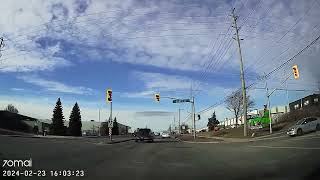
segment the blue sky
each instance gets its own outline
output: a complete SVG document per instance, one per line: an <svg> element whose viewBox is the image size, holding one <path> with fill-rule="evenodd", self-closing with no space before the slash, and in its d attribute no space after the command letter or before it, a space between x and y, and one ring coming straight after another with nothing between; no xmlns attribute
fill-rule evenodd
<svg viewBox="0 0 320 180"><path fill-rule="evenodd" d="M190 87L192 87L196 96L196 110L199 111L219 101L236 89L240 87L239 62L235 42L232 38L234 31L231 27L230 15L232 7L236 8L242 41L243 57L247 84L254 83L259 76L269 72L293 56L319 35L319 11L320 3L316 1L272 1L252 0L208 1L204 0L194 1L144 1L132 0L110 1L101 0L39 1L7 1L1 6L0 29L5 45L1 52L0 65L0 79L2 83L0 101L1 108L12 102L23 114L50 119L56 99L61 97L64 108L64 113L67 120L73 104L78 101L82 112L83 120L97 119L100 108L104 119L109 115L109 106L105 101L105 89L113 88L114 112L120 122L136 127L147 126L157 130L168 128L179 107L184 108L182 116L183 121L190 110L190 104L173 104L167 99L161 99L160 103L154 102L153 93L159 93L163 96L190 98ZM271 87L278 87L285 74L290 74L292 64L298 64L301 72L301 79L295 80L291 77L288 82L288 89L303 89L316 90L319 86L319 43L317 43L270 77L267 82ZM204 114L199 126L205 126L208 117L214 110L220 120L233 115L222 104ZM256 103L256 108L261 108L265 102L265 92L261 90L250 90L249 93ZM273 105L285 105L287 101L285 92L276 92L271 100ZM162 111L171 112L164 116L142 116L137 113L145 111ZM289 92L289 100L291 101L311 93L311 92ZM264 87L264 82L260 81L255 87Z"/></svg>

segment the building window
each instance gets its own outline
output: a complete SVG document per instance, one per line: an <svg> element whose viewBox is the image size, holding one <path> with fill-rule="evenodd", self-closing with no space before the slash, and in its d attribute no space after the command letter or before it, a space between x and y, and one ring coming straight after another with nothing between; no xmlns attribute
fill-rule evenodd
<svg viewBox="0 0 320 180"><path fill-rule="evenodd" d="M299 108L299 104L295 104L297 105L294 105L294 109L298 109Z"/></svg>
<svg viewBox="0 0 320 180"><path fill-rule="evenodd" d="M319 100L320 99L316 98L315 97L314 102L318 102Z"/></svg>
<svg viewBox="0 0 320 180"><path fill-rule="evenodd" d="M309 100L306 100L304 103L305 106L309 105Z"/></svg>

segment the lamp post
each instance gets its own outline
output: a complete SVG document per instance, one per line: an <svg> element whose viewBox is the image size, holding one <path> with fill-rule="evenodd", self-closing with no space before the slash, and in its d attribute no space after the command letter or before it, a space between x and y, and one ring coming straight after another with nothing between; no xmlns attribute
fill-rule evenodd
<svg viewBox="0 0 320 180"><path fill-rule="evenodd" d="M91 120L92 124L92 135L94 135L94 120Z"/></svg>

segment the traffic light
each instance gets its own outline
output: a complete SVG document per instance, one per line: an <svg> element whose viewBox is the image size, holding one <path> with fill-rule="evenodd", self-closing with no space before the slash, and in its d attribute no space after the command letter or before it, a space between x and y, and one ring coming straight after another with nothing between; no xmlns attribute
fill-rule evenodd
<svg viewBox="0 0 320 180"><path fill-rule="evenodd" d="M107 102L112 102L112 89L107 89L106 95L107 99Z"/></svg>
<svg viewBox="0 0 320 180"><path fill-rule="evenodd" d="M292 68L294 77L295 79L299 79L299 72L297 64L296 66L295 64Z"/></svg>
<svg viewBox="0 0 320 180"><path fill-rule="evenodd" d="M160 94L155 94L155 100L158 102L160 102Z"/></svg>

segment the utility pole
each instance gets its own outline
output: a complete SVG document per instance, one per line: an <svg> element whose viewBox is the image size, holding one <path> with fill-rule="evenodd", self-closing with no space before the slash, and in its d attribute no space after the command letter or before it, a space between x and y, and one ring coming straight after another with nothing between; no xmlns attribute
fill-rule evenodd
<svg viewBox="0 0 320 180"><path fill-rule="evenodd" d="M193 115L193 97L192 84L191 84L190 88L190 92L191 106L191 116L194 116ZM191 129L190 127L191 131L191 134L194 134L194 121L193 117L192 117L191 118Z"/></svg>
<svg viewBox="0 0 320 180"><path fill-rule="evenodd" d="M266 87L267 101L267 106L269 110L268 114L269 118L269 126L270 134L272 134L272 121L271 110L270 99L270 95L272 94L269 94L269 90L267 86L267 79L266 82Z"/></svg>
<svg viewBox="0 0 320 180"><path fill-rule="evenodd" d="M110 103L110 111L111 109L110 114L110 124L114 125L113 124L112 115L112 100ZM112 141L112 129L113 128L109 128L109 129L110 132L109 133L110 137L110 141Z"/></svg>
<svg viewBox="0 0 320 180"><path fill-rule="evenodd" d="M175 115L173 118L173 126L174 130L176 130L176 126Z"/></svg>
<svg viewBox="0 0 320 180"><path fill-rule="evenodd" d="M239 36L239 29L237 26L237 16L235 16L235 8L233 8L232 12L233 26L231 27L235 28L235 32L236 38L234 38L237 42L240 63L240 75L242 87L243 105L244 125L244 136L247 136L247 106L246 89L244 75L243 64L241 48Z"/></svg>
<svg viewBox="0 0 320 180"><path fill-rule="evenodd" d="M99 109L99 136L101 136L101 127L100 114L100 107Z"/></svg>
<svg viewBox="0 0 320 180"><path fill-rule="evenodd" d="M183 110L179 108L178 113L178 127L179 125L178 129L178 133L181 134L181 130L180 117L180 111Z"/></svg>
<svg viewBox="0 0 320 180"><path fill-rule="evenodd" d="M272 123L271 110L270 99L269 90L267 82L267 79L265 79L265 86L267 101L268 116L269 118L269 129L271 135L272 133ZM263 74L266 76L266 73Z"/></svg>

